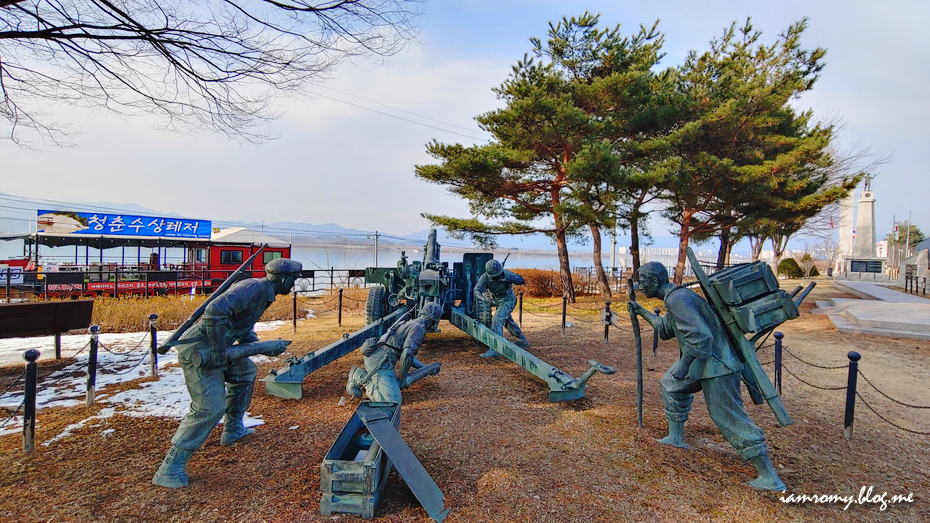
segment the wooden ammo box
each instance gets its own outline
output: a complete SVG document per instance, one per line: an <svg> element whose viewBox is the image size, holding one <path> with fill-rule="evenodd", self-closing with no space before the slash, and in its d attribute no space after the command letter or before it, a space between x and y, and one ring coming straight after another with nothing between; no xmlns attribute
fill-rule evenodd
<svg viewBox="0 0 930 523"><path fill-rule="evenodd" d="M756 333L768 330L788 320L798 317L798 309L788 294L780 289L776 278L768 264L760 261L731 267L708 276L709 281L728 308L740 329L743 333Z"/></svg>
<svg viewBox="0 0 930 523"><path fill-rule="evenodd" d="M730 306L729 309L741 330L746 333L755 333L762 332L775 327L788 320L797 318L799 314L797 307L786 292L781 289L750 302L739 306Z"/></svg>
<svg viewBox="0 0 930 523"><path fill-rule="evenodd" d="M727 305L740 305L766 295L779 289L779 284L769 265L764 262L759 261L748 264L739 265L722 270L708 276L709 282L713 285L721 299Z"/></svg>
<svg viewBox="0 0 930 523"><path fill-rule="evenodd" d="M384 451L368 431L356 411L351 417L324 458L321 467L321 483L322 496L320 510L322 515L329 515L335 512L356 514L365 517L373 517L392 465ZM392 402L375 402L367 401L359 404L387 412L395 428L399 428L400 418L400 405Z"/></svg>

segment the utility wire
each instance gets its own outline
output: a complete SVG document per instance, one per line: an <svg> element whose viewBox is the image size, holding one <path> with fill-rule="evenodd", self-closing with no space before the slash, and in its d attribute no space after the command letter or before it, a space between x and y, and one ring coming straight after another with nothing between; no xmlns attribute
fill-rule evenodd
<svg viewBox="0 0 930 523"><path fill-rule="evenodd" d="M465 130L470 132L474 132L474 129L453 124L401 109L396 107L347 93L326 86L320 85L321 88L347 96L385 107L421 118L443 124L449 126Z"/></svg>
<svg viewBox="0 0 930 523"><path fill-rule="evenodd" d="M335 101L340 103L358 108L386 116L437 130L457 135L476 140L489 141L489 139L477 137L431 125L381 111L325 95L315 92L309 91L309 94Z"/></svg>

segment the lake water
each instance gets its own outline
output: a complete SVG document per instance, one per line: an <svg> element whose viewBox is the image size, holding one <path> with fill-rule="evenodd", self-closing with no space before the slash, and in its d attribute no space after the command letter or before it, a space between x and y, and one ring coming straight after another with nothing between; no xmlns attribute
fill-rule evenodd
<svg viewBox="0 0 930 523"><path fill-rule="evenodd" d="M292 248L292 257L303 264L305 269L363 269L367 267L394 267L400 259L402 249L406 252L409 261L422 260L422 247L412 248L382 243L377 254L377 264L373 246L295 244ZM495 259L502 260L510 253L506 266L513 269L526 268L549 270L558 270L557 251L510 251L502 249L494 251ZM43 261L53 263L72 263L85 264L85 249L70 247L53 248L41 247L40 254ZM134 264L138 255L145 262L154 250L143 248L140 253L134 248L104 250L103 263ZM677 262L677 249L644 247L641 256L642 262L657 261L672 269ZM593 267L592 254L585 251L571 251L570 262L572 268ZM162 261L167 264L180 263L184 260L182 249L162 249ZM450 264L462 261L463 250L442 249L441 260ZM622 248L617 256L617 266L621 268L632 267L631 257ZM22 245L11 249L13 242L6 242L2 255L14 257L22 256ZM101 258L97 249L89 249L86 253L88 262L99 262ZM610 254L606 251L601 258L605 268L610 267ZM699 253L702 259L716 259L711 251Z"/></svg>
<svg viewBox="0 0 930 523"><path fill-rule="evenodd" d="M406 251L408 262L422 260L422 249L404 249L391 245L380 247L376 265L373 247L335 246L326 247L293 245L292 250L292 257L304 264L306 269L362 269L375 266L384 267L393 267L400 259L402 250ZM494 254L495 259L502 260L510 253L505 266L512 269L525 268L551 270L557 270L559 265L557 252L532 251L528 252L497 250ZM664 249L644 248L641 257L642 263L657 261L670 268L677 264L677 249ZM570 263L572 268L593 267L592 253L575 251L570 253ZM442 250L441 260L450 264L462 261L463 250L452 251ZM628 268L632 266L632 257L627 254L617 254L617 267ZM608 252L602 255L602 262L605 268L610 267L610 256Z"/></svg>

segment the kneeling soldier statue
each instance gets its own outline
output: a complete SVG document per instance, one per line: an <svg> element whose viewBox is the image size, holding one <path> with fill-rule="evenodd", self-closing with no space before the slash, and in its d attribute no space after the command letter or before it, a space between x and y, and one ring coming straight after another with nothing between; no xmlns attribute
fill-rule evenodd
<svg viewBox="0 0 930 523"><path fill-rule="evenodd" d="M278 258L265 265L266 277L247 279L235 284L209 304L198 321L180 337L178 345L178 358L191 399L190 412L184 417L171 441L171 447L152 480L152 484L172 488L188 486L189 478L185 470L186 464L192 453L201 447L218 421L225 416L221 445L230 445L255 431L244 426L243 417L250 404L257 367L247 356L261 354L276 356L282 353L290 342L284 341L260 342L253 329L255 324L278 295L285 295L290 291L302 268L301 263L285 258Z"/></svg>
<svg viewBox="0 0 930 523"><path fill-rule="evenodd" d="M642 265L638 273L638 287L646 297L663 299L666 307L666 315L661 317L650 312L635 301L629 302L628 308L648 321L664 340L677 338L682 355L660 380L662 397L670 433L658 442L682 448L687 448L683 438L684 424L688 419L695 392L703 391L710 417L741 457L749 461L758 470L758 477L747 484L756 488L780 491L786 488L775 472L769 457L763 433L752 421L744 409L741 394L741 378L742 364L717 314L705 300L689 289L669 283L667 269L657 261Z"/></svg>
<svg viewBox="0 0 930 523"><path fill-rule="evenodd" d="M476 298L489 305L493 303L496 307L492 320L491 330L501 336L505 327L515 339L515 344L519 347L525 349L529 347L529 343L519 326L513 319L511 314L517 305L517 299L512 287L516 285L523 285L526 281L521 275L503 268L499 261L491 259L486 264L485 273L480 276L474 288ZM497 352L491 348L480 356L488 358L498 356Z"/></svg>
<svg viewBox="0 0 930 523"><path fill-rule="evenodd" d="M345 390L354 397L361 398L363 389L371 401L402 403L401 391L418 379L439 372L440 364L434 363L424 366L416 357L427 331L435 327L442 315L444 309L437 303L432 302L424 304L417 318L406 320L402 318L392 325L386 333L379 338L369 338L362 347L365 368L352 367ZM409 372L411 368L423 370L415 375ZM395 366L399 361L399 368L395 375Z"/></svg>

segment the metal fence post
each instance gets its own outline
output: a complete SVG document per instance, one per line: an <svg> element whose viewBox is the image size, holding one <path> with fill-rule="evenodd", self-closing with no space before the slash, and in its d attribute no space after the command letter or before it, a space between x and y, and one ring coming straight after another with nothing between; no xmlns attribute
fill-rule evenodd
<svg viewBox="0 0 930 523"><path fill-rule="evenodd" d="M150 336L151 372L152 376L158 376L158 360L157 345L158 347L157 338L157 324L158 314L152 313L148 316L149 324Z"/></svg>
<svg viewBox="0 0 930 523"><path fill-rule="evenodd" d="M338 292L338 311L337 322L338 326L341 326L342 318L343 297L343 293L344 289L339 287Z"/></svg>
<svg viewBox="0 0 930 523"><path fill-rule="evenodd" d="M11 303L11 276L13 268L8 266L5 272L6 278L5 292L6 298L6 303Z"/></svg>
<svg viewBox="0 0 930 523"><path fill-rule="evenodd" d="M40 355L40 351L33 349L27 349L24 354L24 358L27 362L26 366L24 400L23 425L23 448L24 452L31 452L34 448L34 441L36 414L37 378L37 365L36 361Z"/></svg>
<svg viewBox="0 0 930 523"><path fill-rule="evenodd" d="M611 316L611 312L610 308L611 302L610 300L605 300L605 315L604 317L608 320L605 324L604 329L604 342L607 343L609 342L609 331L610 325L609 321Z"/></svg>
<svg viewBox="0 0 930 523"><path fill-rule="evenodd" d="M847 439L852 439L856 393L856 389L858 370L858 362L861 357L859 353L852 351L847 354L850 361L849 366L849 371L847 387L847 391L844 426L844 437Z"/></svg>
<svg viewBox="0 0 930 523"><path fill-rule="evenodd" d="M519 324L522 329L523 304L524 292L522 289L519 293L519 299L518 320Z"/></svg>
<svg viewBox="0 0 930 523"><path fill-rule="evenodd" d="M562 312L562 317L561 330L563 335L565 334L566 330L567 301L568 299L567 295L563 295Z"/></svg>
<svg viewBox="0 0 930 523"><path fill-rule="evenodd" d="M331 267L330 274L330 289L331 291L334 287L334 267Z"/></svg>
<svg viewBox="0 0 930 523"><path fill-rule="evenodd" d="M774 332L775 346L774 364L775 368L774 373L775 386L780 397L782 393L782 341L784 334L779 331Z"/></svg>
<svg viewBox="0 0 930 523"><path fill-rule="evenodd" d="M90 350L88 358L87 370L88 374L86 388L86 405L89 406L93 405L95 400L95 383L98 349L98 339L100 328L98 325L92 325L89 330L91 334L90 341Z"/></svg>
<svg viewBox="0 0 930 523"><path fill-rule="evenodd" d="M658 329L654 329L653 342L653 346L652 348L654 357L655 355L656 357L659 338L659 334ZM661 313L661 309L659 307L655 307L653 311L657 316Z"/></svg>
<svg viewBox="0 0 930 523"><path fill-rule="evenodd" d="M292 324L293 332L297 333L296 332L297 328L297 288L295 284L293 292L293 305Z"/></svg>

